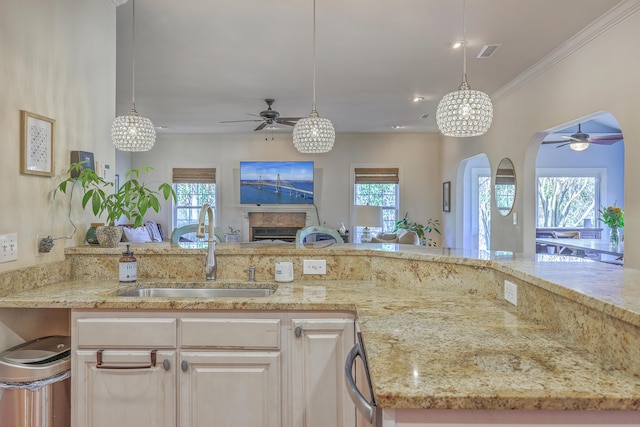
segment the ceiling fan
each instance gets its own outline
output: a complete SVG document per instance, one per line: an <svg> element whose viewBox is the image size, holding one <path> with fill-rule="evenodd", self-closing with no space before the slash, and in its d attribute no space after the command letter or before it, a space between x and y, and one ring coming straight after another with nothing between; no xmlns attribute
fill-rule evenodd
<svg viewBox="0 0 640 427"><path fill-rule="evenodd" d="M550 140L541 142L544 144L560 144L555 148L559 148L568 145L575 151L582 151L588 148L589 144L606 145L611 145L623 139L622 133L613 133L600 136L591 137L590 135L581 131L581 124L578 124L578 131L571 135L561 135L562 140Z"/></svg>
<svg viewBox="0 0 640 427"><path fill-rule="evenodd" d="M257 117L261 119L245 120L223 121L219 122L222 123L247 122L263 122L255 128L254 131L259 131L269 125L273 125L275 123L291 126L295 126L296 122L303 117L280 117L280 113L277 111L272 109L272 105L275 100L273 99L265 99L268 108L260 112L259 115L248 113L246 114Z"/></svg>

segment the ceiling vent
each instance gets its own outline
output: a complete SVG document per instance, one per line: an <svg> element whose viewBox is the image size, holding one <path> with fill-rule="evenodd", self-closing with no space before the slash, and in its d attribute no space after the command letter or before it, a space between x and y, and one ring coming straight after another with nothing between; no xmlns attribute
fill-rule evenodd
<svg viewBox="0 0 640 427"><path fill-rule="evenodd" d="M488 58L492 56L495 52L501 45L502 44L493 44L489 45L484 45L480 52L478 53L477 58Z"/></svg>

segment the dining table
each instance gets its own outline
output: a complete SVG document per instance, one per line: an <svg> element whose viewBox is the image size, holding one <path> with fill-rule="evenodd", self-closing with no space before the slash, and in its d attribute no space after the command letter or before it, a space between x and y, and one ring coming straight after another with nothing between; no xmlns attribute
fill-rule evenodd
<svg viewBox="0 0 640 427"><path fill-rule="evenodd" d="M608 239L568 238L536 238L536 243L542 245L558 247L563 247L578 250L622 257L624 254L624 244L622 241L617 244L611 244Z"/></svg>

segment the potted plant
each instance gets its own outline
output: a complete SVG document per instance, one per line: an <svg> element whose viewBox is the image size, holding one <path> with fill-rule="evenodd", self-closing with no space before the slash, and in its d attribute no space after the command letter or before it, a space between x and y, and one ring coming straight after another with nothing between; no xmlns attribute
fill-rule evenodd
<svg viewBox="0 0 640 427"><path fill-rule="evenodd" d="M239 237L240 231L239 229L235 229L231 226L229 226L229 231L225 233L225 241L228 242L239 242Z"/></svg>
<svg viewBox="0 0 640 427"><path fill-rule="evenodd" d="M439 220L427 219L426 224L419 224L414 222L410 222L407 211L403 219L395 222L394 233L401 229L409 231L414 231L418 236L422 246L427 246L434 247L438 244L430 237L426 237L424 233L430 233L434 231L439 234L441 234L438 228L440 225Z"/></svg>
<svg viewBox="0 0 640 427"><path fill-rule="evenodd" d="M156 213L160 211L159 195L168 201L171 196L176 201L176 195L171 185L167 183L162 183L154 190L148 187L145 182L139 180L141 171L149 174L154 170L150 165L128 171L125 176L126 180L115 192L108 191L114 184L103 179L92 169L83 167L83 162L73 163L67 171L70 177L59 183L54 191L54 197L57 191L65 193L77 183L83 191L82 204L83 209L90 204L93 215L100 216L106 212L106 226L96 226L96 233L99 243L103 246L116 247L122 236L122 227L115 226L115 222L125 216L136 228L143 224L144 215L149 209L153 209Z"/></svg>

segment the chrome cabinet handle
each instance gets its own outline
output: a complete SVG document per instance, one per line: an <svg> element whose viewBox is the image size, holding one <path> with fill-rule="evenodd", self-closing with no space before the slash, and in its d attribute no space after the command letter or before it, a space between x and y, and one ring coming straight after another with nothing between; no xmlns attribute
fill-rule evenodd
<svg viewBox="0 0 640 427"><path fill-rule="evenodd" d="M369 423L373 423L374 421L375 407L373 402L368 402L357 387L353 378L353 368L355 364L355 359L359 356L364 361L363 351L360 343L356 343L348 354L345 365L345 379L347 387L347 390L358 411L364 415Z"/></svg>
<svg viewBox="0 0 640 427"><path fill-rule="evenodd" d="M114 370L135 369L148 369L156 367L157 350L152 350L150 353L150 364L146 365L133 365L129 366L111 365L107 365L103 364L103 354L104 350L97 350L97 358L96 369L110 369Z"/></svg>
<svg viewBox="0 0 640 427"><path fill-rule="evenodd" d="M183 372L187 372L189 368L189 362L187 360L183 360L181 363L181 368Z"/></svg>
<svg viewBox="0 0 640 427"><path fill-rule="evenodd" d="M295 335L297 338L301 337L302 333L302 328L299 326L297 326L294 331Z"/></svg>

